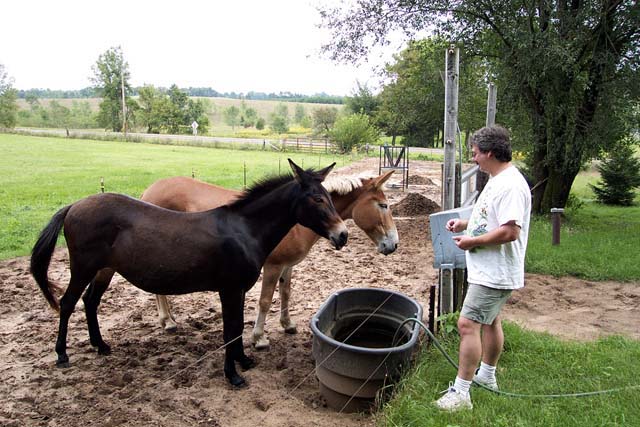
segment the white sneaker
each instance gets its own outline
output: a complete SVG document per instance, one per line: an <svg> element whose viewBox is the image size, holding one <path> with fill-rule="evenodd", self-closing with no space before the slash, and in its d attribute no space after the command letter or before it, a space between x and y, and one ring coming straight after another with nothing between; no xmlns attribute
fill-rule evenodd
<svg viewBox="0 0 640 427"><path fill-rule="evenodd" d="M489 379L487 379L483 377L479 377L478 375L474 375L473 380L473 382L488 388L494 391L498 391L498 387L497 382L495 378Z"/></svg>
<svg viewBox="0 0 640 427"><path fill-rule="evenodd" d="M446 393L442 397L435 402L435 404L439 409L449 411L455 411L463 409L472 409L473 407L470 397L469 393L464 394L460 392L455 389L450 385L450 387L442 393Z"/></svg>

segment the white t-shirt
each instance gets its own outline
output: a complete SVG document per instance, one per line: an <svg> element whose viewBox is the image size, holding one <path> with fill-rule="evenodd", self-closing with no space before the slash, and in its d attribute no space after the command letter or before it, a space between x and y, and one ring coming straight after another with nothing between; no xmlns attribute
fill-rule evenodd
<svg viewBox="0 0 640 427"><path fill-rule="evenodd" d="M525 253L527 244L531 209L531 193L527 182L515 166L511 166L496 175L490 178L475 204L467 225L466 234L470 236L482 235L511 221L521 228L518 238L514 241L498 245L489 245L474 248L466 252L466 262L468 274L468 282L498 289L518 289L524 287L524 269Z"/></svg>

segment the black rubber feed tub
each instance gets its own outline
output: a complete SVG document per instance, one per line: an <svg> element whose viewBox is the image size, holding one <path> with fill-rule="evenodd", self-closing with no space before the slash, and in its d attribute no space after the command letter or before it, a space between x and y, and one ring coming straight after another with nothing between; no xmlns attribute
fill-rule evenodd
<svg viewBox="0 0 640 427"><path fill-rule="evenodd" d="M320 391L331 408L345 412L367 412L372 410L379 391L385 386L394 383L409 364L419 336L419 325L414 322L406 322L398 332L399 325L407 318L422 320L422 307L414 300L400 293L389 290L369 288L354 288L340 291L330 296L323 304L311 320L311 328L314 335L313 344L313 354L316 365L316 373L320 382Z"/></svg>

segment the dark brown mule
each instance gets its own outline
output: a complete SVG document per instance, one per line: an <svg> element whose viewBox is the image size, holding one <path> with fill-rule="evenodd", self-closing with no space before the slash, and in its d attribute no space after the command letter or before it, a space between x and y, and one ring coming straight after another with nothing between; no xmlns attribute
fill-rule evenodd
<svg viewBox="0 0 640 427"><path fill-rule="evenodd" d="M107 193L88 197L59 210L42 232L33 249L31 261L31 271L49 304L61 313L56 345L57 365L63 367L69 364L66 348L68 322L77 302L86 288L83 298L91 343L102 354L109 354L110 348L101 338L96 309L115 271L134 285L148 292L158 294L182 294L201 291L218 291L222 302L223 335L225 346L224 374L234 386L241 386L246 382L236 371L235 360L245 369L254 366L254 361L245 355L242 342L244 303L245 292L253 286L268 255L293 226L299 222L327 238L339 249L346 243L347 231L322 183L334 164L318 172L304 171L289 160L294 175L274 178L259 183L230 205L199 213L186 213L164 209L127 196ZM53 295L47 272L58 234L63 227L68 248L71 273L69 285L60 301Z"/></svg>
<svg viewBox="0 0 640 427"><path fill-rule="evenodd" d="M382 187L394 171L391 171L377 177L331 176L323 184L330 194L337 211L344 220L352 218L357 226L363 230L376 245L378 252L386 255L395 251L398 243L398 234ZM281 301L280 322L286 332L295 333L297 329L295 323L289 316L289 302L291 291L291 279L293 267L304 259L320 237L308 228L296 225L289 232L268 257L264 265L260 300L252 337L254 345L259 349L269 347L269 342L263 333L266 316L270 309L275 288L278 284ZM185 211L201 211L217 207L230 202L241 196L241 192L231 190L186 177L172 177L157 181L145 190L141 198L145 201L170 209ZM166 330L174 330L176 326L166 296L157 295L159 317Z"/></svg>

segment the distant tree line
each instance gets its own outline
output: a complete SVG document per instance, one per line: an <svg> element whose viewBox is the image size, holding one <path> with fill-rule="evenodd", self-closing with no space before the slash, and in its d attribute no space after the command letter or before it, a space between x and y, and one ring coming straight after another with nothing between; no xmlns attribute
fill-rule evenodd
<svg viewBox="0 0 640 427"><path fill-rule="evenodd" d="M246 93L230 92L219 92L214 89L206 87L190 87L179 89L189 97L216 97L234 99L261 100L279 100L293 102L328 104L344 104L345 97L332 95L321 93L313 95L305 95L288 92L268 93L251 91ZM35 98L40 99L54 99L93 98L100 97L100 92L99 88L93 87L87 87L79 90L28 89L16 90L17 97L21 99ZM131 93L134 96L139 96L143 87L131 87ZM156 87L159 92L167 94L172 90L172 88Z"/></svg>

